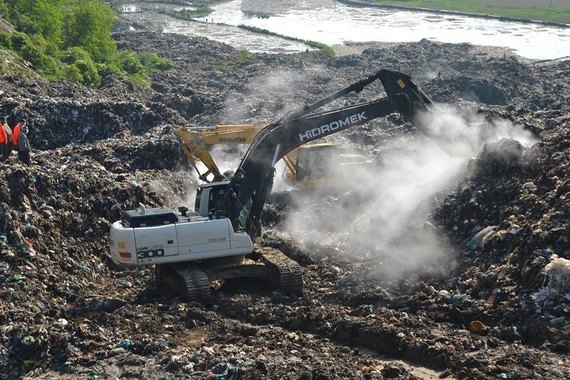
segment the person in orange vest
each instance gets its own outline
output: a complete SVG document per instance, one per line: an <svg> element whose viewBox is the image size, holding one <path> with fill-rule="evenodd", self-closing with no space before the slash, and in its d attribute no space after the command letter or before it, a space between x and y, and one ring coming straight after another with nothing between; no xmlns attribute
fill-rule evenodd
<svg viewBox="0 0 570 380"><path fill-rule="evenodd" d="M6 154L6 151L10 152L8 145L9 145L8 135L4 126L5 125L7 125L6 119L8 119L4 116L0 118L0 161L4 161L9 154L10 153Z"/></svg>
<svg viewBox="0 0 570 380"><path fill-rule="evenodd" d="M0 119L1 121L4 137L2 144L2 152L3 160L7 160L9 157L12 150L12 130L9 126L7 122L7 117L3 115Z"/></svg>
<svg viewBox="0 0 570 380"><path fill-rule="evenodd" d="M26 121L20 117L19 121L13 129L12 132L12 138L13 146L15 150L18 150L19 137L21 128L26 125Z"/></svg>

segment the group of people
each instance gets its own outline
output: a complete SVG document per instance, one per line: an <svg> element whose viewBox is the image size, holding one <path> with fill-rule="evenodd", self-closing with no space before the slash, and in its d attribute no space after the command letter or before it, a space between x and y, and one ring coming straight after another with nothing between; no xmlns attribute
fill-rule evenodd
<svg viewBox="0 0 570 380"><path fill-rule="evenodd" d="M0 118L1 129L0 127L0 161L5 161L9 159L12 150L16 150L18 153L18 157L21 162L27 165L30 165L30 153L31 149L28 134L29 130L25 119L20 118L13 129L8 125L7 118L5 115Z"/></svg>

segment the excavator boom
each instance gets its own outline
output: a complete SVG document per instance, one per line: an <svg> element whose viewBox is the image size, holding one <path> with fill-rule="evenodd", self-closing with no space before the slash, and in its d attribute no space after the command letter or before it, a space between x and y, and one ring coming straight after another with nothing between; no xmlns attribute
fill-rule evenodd
<svg viewBox="0 0 570 380"><path fill-rule="evenodd" d="M422 110L429 110L433 105L431 99L405 74L387 70L382 70L364 79L354 83L318 101L293 112L274 123L267 126L257 134L240 164L247 174L246 178L242 180L240 200L242 207L242 218L245 222L247 232L253 239L259 232L259 220L263 206L270 193L273 184L274 166L281 158L299 146L318 139L396 112L411 121ZM358 93L376 80L380 79L388 96L376 100L321 113L310 113L318 108L352 92Z"/></svg>

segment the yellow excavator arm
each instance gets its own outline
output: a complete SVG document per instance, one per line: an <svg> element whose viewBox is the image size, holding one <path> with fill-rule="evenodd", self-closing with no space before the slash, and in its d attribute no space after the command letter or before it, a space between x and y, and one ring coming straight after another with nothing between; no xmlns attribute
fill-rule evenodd
<svg viewBox="0 0 570 380"><path fill-rule="evenodd" d="M174 132L179 141L181 147L189 162L196 170L200 179L209 183L208 177L211 173L214 176L213 181L221 181L224 179L208 150L206 143L202 139L200 134L191 132L191 131L185 128L179 128ZM208 171L201 173L197 165L197 162L202 162L206 167Z"/></svg>

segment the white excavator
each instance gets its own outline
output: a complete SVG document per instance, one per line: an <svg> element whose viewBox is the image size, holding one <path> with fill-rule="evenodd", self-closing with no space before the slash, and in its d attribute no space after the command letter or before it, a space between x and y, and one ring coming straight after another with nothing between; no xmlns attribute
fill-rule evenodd
<svg viewBox="0 0 570 380"><path fill-rule="evenodd" d="M110 232L110 251L113 262L121 267L156 265L157 277L188 298L200 300L209 299L212 281L246 277L265 278L273 287L286 294L302 294L303 282L299 264L276 249L265 247L254 247L254 243L261 233L260 221L263 207L272 190L276 163L291 151L303 145L334 133L364 124L376 118L398 113L426 133L417 116L422 112L433 112L433 102L407 75L395 71L381 70L315 102L290 113L259 131L255 136L239 166L247 175L242 179L239 200L240 210L238 220L231 221L225 208L226 189L229 181L204 183L198 190L193 212L183 205L176 211L163 208L146 208L142 206L134 210L126 211L122 219L113 223ZM381 81L387 95L382 98L329 111L316 112L318 108L349 93L361 91L376 80Z"/></svg>

